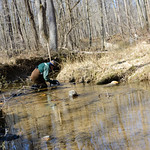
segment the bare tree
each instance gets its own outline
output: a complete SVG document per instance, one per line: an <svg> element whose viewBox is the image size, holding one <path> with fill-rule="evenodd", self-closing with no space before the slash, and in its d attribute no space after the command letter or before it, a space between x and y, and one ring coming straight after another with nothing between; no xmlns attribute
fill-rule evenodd
<svg viewBox="0 0 150 150"><path fill-rule="evenodd" d="M138 15L138 19L140 23L141 28L143 28L144 25L143 24L144 18L141 5L140 6L140 1L138 0L136 0L137 9Z"/></svg>
<svg viewBox="0 0 150 150"><path fill-rule="evenodd" d="M4 24L2 20L2 17L0 17L0 20L1 24L0 22L1 28L0 32L1 30L1 41L2 39L1 45L1 49L3 49L7 50L8 49L8 45L6 35Z"/></svg>
<svg viewBox="0 0 150 150"><path fill-rule="evenodd" d="M34 20L34 16L31 10L29 0L24 0L25 4L29 17L32 27L35 39L35 46L38 51L39 45L39 39L36 27L36 24Z"/></svg>
<svg viewBox="0 0 150 150"><path fill-rule="evenodd" d="M48 42L48 48L52 51L57 51L59 47L64 47L71 50L76 49L81 49L85 48L89 46L94 46L95 44L93 39L101 39L101 49L103 50L105 47L104 42L107 37L113 37L118 36L125 40L132 39L134 38L134 33L141 35L147 34L149 32L150 24L150 18L149 14L150 4L149 0L96 0L55 0L57 1L49 0L25 0L21 1L13 0L1 0L0 3L1 7L0 12L0 49L5 49L10 52L16 52L18 48L22 50L25 49L28 51L36 49L40 49L41 44L44 51ZM142 29L146 29L146 31Z"/></svg>
<svg viewBox="0 0 150 150"><path fill-rule="evenodd" d="M103 18L104 20L103 7L103 0L98 0L100 12L100 17L101 25L101 29L100 27L101 33L100 31L101 35L101 50L104 50L105 48L104 42L105 38L105 33L104 22Z"/></svg>
<svg viewBox="0 0 150 150"><path fill-rule="evenodd" d="M144 4L145 15L145 19L146 29L149 33L149 24L148 15L148 11L147 6L148 8L148 4L147 0L143 0Z"/></svg>
<svg viewBox="0 0 150 150"><path fill-rule="evenodd" d="M43 47L46 47L48 42L48 35L47 31L46 16L46 0L37 0L35 1L36 7L36 8L38 15L39 32L40 43L41 43Z"/></svg>
<svg viewBox="0 0 150 150"><path fill-rule="evenodd" d="M20 14L18 8L16 0L13 0L13 3L16 10L16 14L15 12L17 23L17 29L15 30L18 30L21 38L23 42L23 48L25 46L25 42L24 37L22 31L20 19L19 14Z"/></svg>
<svg viewBox="0 0 150 150"><path fill-rule="evenodd" d="M57 26L56 21L55 10L53 2L53 0L47 0L48 18L49 16L49 44L50 50L57 51L58 49L58 45L57 41L58 43L57 34Z"/></svg>
<svg viewBox="0 0 150 150"><path fill-rule="evenodd" d="M129 13L128 9L127 0L124 0L124 5L126 17L126 21L128 33L129 37L130 35L130 31L131 27L130 26Z"/></svg>
<svg viewBox="0 0 150 150"><path fill-rule="evenodd" d="M9 40L10 37L11 49L14 49L14 38L12 24L10 14L9 6L8 5L8 1L6 0L4 0L2 1L3 5L2 4L5 18L5 26L6 24L5 28L6 30L5 31L7 35L8 33L9 37L9 38L7 37L6 36L8 42Z"/></svg>
<svg viewBox="0 0 150 150"><path fill-rule="evenodd" d="M92 37L91 28L90 17L88 16L90 16L89 12L90 14L89 6L89 2L90 1L86 0L86 5L87 9L86 7L87 11L87 25L89 33L89 44L91 48L92 44Z"/></svg>
<svg viewBox="0 0 150 150"><path fill-rule="evenodd" d="M120 10L119 0L113 0L113 4L115 5L113 5L115 17L116 19L116 25L115 23L116 27L116 31L118 27L119 31L119 32L121 35L123 39L123 24L122 23L120 13L121 15L121 8Z"/></svg>

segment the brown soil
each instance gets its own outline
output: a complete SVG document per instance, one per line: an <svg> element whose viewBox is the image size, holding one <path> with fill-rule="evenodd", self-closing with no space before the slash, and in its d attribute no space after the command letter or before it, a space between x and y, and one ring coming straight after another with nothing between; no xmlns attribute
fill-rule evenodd
<svg viewBox="0 0 150 150"><path fill-rule="evenodd" d="M29 76L31 72L35 67L35 66L44 61L47 61L47 59L39 58L32 58L30 59L17 59L15 64L0 64L0 75L4 77L6 81L12 81L17 80L24 79L28 76Z"/></svg>
<svg viewBox="0 0 150 150"><path fill-rule="evenodd" d="M48 62L49 60L48 58L36 57L35 58L23 59L16 59L15 63L13 64L0 64L0 83L9 82L11 83L13 82L17 82L25 80L31 75L31 73L35 67L39 64L43 62ZM58 73L60 69L60 66L57 66L55 69L55 75L54 75L55 77ZM60 60L55 58L55 59L58 63Z"/></svg>

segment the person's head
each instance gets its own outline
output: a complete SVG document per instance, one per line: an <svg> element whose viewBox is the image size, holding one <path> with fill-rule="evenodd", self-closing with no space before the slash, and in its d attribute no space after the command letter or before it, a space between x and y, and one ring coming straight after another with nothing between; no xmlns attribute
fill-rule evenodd
<svg viewBox="0 0 150 150"><path fill-rule="evenodd" d="M49 62L49 64L52 69L56 66L56 62L53 60Z"/></svg>

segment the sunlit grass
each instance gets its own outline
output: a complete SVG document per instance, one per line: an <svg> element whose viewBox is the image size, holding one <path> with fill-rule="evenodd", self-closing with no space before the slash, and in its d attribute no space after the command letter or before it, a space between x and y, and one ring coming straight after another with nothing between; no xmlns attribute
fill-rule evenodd
<svg viewBox="0 0 150 150"><path fill-rule="evenodd" d="M73 78L75 78L76 82L80 82L84 79L85 83L89 81L97 83L106 80L110 81L114 79L130 81L130 82L134 82L134 80L138 80L141 81L149 79L149 69L145 69L150 67L149 63L150 53L150 44L140 43L130 47L123 49L119 50L119 49L106 52L103 56L98 58L94 55L82 56L83 57L82 61L78 58L73 61L73 62L68 59L67 61L62 64L62 68L63 68L57 78L63 81L63 82L67 82ZM139 70L143 69L145 73L144 74L146 75L142 75L143 73L144 72ZM132 69L133 67L137 68L131 71L131 67Z"/></svg>

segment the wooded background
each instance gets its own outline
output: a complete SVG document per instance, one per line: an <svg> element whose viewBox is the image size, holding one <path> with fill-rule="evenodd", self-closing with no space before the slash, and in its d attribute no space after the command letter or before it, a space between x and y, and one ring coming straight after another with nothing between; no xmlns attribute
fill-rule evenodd
<svg viewBox="0 0 150 150"><path fill-rule="evenodd" d="M79 49L84 49L83 43L85 42L89 43L84 47L89 47L94 46L94 40L100 39L101 50L105 48L105 42L117 36L122 40L126 40L130 42L134 41L145 33L145 34L149 33L150 15L150 0L54 0L0 0L0 51L7 51L7 54L11 56L11 55L23 52L25 50L31 51L32 50L47 49L49 44L49 48L56 51L60 48L67 48L71 50L78 48Z"/></svg>

